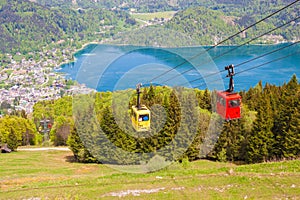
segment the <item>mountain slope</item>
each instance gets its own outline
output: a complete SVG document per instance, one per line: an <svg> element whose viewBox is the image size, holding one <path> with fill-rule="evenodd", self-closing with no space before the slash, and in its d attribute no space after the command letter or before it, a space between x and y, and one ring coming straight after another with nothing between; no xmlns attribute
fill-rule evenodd
<svg viewBox="0 0 300 200"><path fill-rule="evenodd" d="M131 17L124 12L114 11L109 11L102 9L87 9L89 10L80 9L76 10L72 9L68 9L48 8L41 5L24 0L18 0L14 1L8 1L0 3L0 49L3 53L8 52L18 52L25 53L31 51L37 51L49 44L53 43L55 44L64 42L66 46L86 41L96 40L100 40L104 37L109 36L123 29L125 29L131 26L135 23L134 20L127 20Z"/></svg>
<svg viewBox="0 0 300 200"><path fill-rule="evenodd" d="M0 1L0 52L5 53L11 52L13 53L20 52L24 54L31 51L39 51L47 45L59 46L66 48L71 46L79 47L84 43L94 41L102 41L102 39L117 35L111 43L159 46L180 46L213 45L275 11L293 1L291 0L286 1L274 0L270 1L264 0L243 1L231 0L198 0L194 1L172 0L159 1L131 0L126 1L120 0L105 1L95 0L53 0L49 1L39 0L17 0L13 1L4 0ZM161 25L136 29L136 22L128 13L119 10L133 8L150 11L173 9L182 9L187 7L191 8L180 11L169 21ZM239 44L267 31L293 18L300 16L300 5L296 4L294 6L280 13L229 41L225 44ZM300 25L299 21L295 21L292 25L279 29L266 37L259 40L254 43L274 43L284 41L293 41L299 39ZM202 5L202 7L195 7L195 5Z"/></svg>
<svg viewBox="0 0 300 200"><path fill-rule="evenodd" d="M244 15L235 13L228 13L217 10L212 10L200 7L192 8L177 13L173 19L166 24L168 28L182 32L189 35L203 45L208 44L213 44L217 43L247 27L279 9L272 8L264 13L258 14L248 14ZM285 10L258 24L239 35L233 38L224 44L238 44L242 42L248 41L252 38L259 36L297 17L300 17L300 13L299 6L295 6ZM254 43L273 43L287 41L299 40L300 24L300 20L297 20L269 34L264 37L254 41Z"/></svg>
<svg viewBox="0 0 300 200"><path fill-rule="evenodd" d="M258 13L262 13L267 10L273 7L285 5L294 1L295 0L229 0L163 0L159 1L155 0L111 0L107 1L99 0L30 0L45 6L54 7L93 8L98 7L110 9L114 9L117 8L127 10L131 8L135 9L139 12L150 12L172 10L183 10L192 7L203 6L207 8L214 9L219 9L223 11L230 12L240 12L249 13L253 12L257 14Z"/></svg>
<svg viewBox="0 0 300 200"><path fill-rule="evenodd" d="M155 27L147 27L140 30L138 34L134 32L118 35L118 41L126 41L126 43L132 44L158 46L170 46L174 47L181 46L200 45L213 45L235 34L270 14L283 7L273 5L267 10L267 4L258 9L256 6L252 6L252 9L243 9L237 13L237 8L243 4L238 4L229 12L227 7L220 7L220 9L211 9L203 7L192 7L182 11L177 12L171 20L162 25L156 26L157 32L153 31ZM295 4L295 6L285 10L260 23L248 30L227 41L224 45L240 44L265 33L287 22L300 16L300 6ZM295 21L252 42L256 44L266 44L290 41L295 41L300 39L299 33L300 31L300 20L295 20ZM172 37L175 35L185 35L184 40L179 37ZM187 43L186 38L190 39ZM146 33L147 37L145 40L145 34ZM156 41L163 41L160 43Z"/></svg>

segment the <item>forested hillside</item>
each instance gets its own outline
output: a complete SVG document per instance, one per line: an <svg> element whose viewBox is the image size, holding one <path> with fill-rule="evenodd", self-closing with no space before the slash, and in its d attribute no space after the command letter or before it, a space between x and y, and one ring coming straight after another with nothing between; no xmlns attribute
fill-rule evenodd
<svg viewBox="0 0 300 200"><path fill-rule="evenodd" d="M136 137L130 122L129 108L135 101L134 91L125 91L122 95L116 94L115 104L111 106L112 92L102 92L87 96L80 96L73 99L73 112L72 108L72 100L69 96L53 102L49 101L36 103L33 114L35 123L39 127L39 122L44 116L54 122L51 137L54 144L60 145L68 143L78 161L85 162L97 162L96 158L91 156L90 152L99 159L107 163L123 163L125 159L128 164L133 164L137 160L135 156L142 155L152 152L157 152L171 142L175 143L175 149L167 149L168 153L164 152L169 160L180 159L186 157L190 160L195 160L205 156L222 161L238 161L253 163L276 159L295 158L300 157L300 85L295 75L290 81L282 86L276 86L267 84L263 87L260 82L257 86L241 93L243 100L241 119L224 122L214 111L215 92L193 90L181 88L155 87L145 88L142 94L142 102L152 109L152 132L144 137ZM127 160L124 154L110 155L108 159L102 155L108 155L111 143L122 150L135 154ZM207 144L214 143L214 135L219 135L218 140L211 152L202 153L206 151L202 145L205 140ZM128 108L119 109L118 104L132 95ZM182 152L182 157L176 157L178 152L182 151L184 144L189 144L189 148ZM175 141L179 130L183 130L184 136L180 135ZM209 123L214 123L219 126L209 127ZM73 122L72 114L76 117L77 122ZM90 115L93 111L97 113L95 117ZM196 127L194 123L198 121L200 122ZM66 135L70 135L67 142ZM103 142L108 139L110 143ZM191 96L196 93L196 98ZM189 140L192 135L194 140ZM163 122L163 126L158 125ZM161 105L162 107L152 106ZM194 113L195 109L199 111Z"/></svg>
<svg viewBox="0 0 300 200"><path fill-rule="evenodd" d="M227 12L244 12L247 10L248 13L254 12L255 13L262 13L262 11L268 11L270 8L285 5L294 1L292 0L270 0L272 1L264 0L242 0L244 1L236 0L164 0L160 1L150 0L112 0L108 1L94 0L44 0L31 0L31 1L39 3L42 5L50 7L62 7L85 8L98 7L112 9L112 8L117 9L115 8L126 10L135 9L139 12L153 12L157 11L178 10L183 10L190 7L202 6L216 10L216 9L220 9Z"/></svg>
<svg viewBox="0 0 300 200"><path fill-rule="evenodd" d="M150 26L137 30L118 34L113 37L112 43L128 44L152 46L175 47L205 45L212 45L217 43L238 32L242 27L235 21L239 18L232 16L227 16L224 12L217 10L213 10L203 7L193 7L176 13L172 19L162 25ZM227 44L238 44L245 36L238 36L227 42ZM265 22L262 27L266 30L269 25ZM252 34L248 34L248 36L254 35L252 30Z"/></svg>
<svg viewBox="0 0 300 200"><path fill-rule="evenodd" d="M139 30L117 35L113 38L118 42L127 44L176 47L181 46L200 45L214 45L235 34L281 8L278 4L250 4L245 5L238 3L235 5L224 5L218 4L214 7L193 7L177 12L171 20L163 24L149 27L145 27ZM237 45L248 41L258 36L266 34L251 42L253 44L271 44L280 42L299 41L300 21L296 18L300 18L300 5L295 5L260 23L240 34L223 43L226 45ZM296 20L274 31L268 32L294 19Z"/></svg>
<svg viewBox="0 0 300 200"><path fill-rule="evenodd" d="M4 53L11 53L20 52L24 54L31 51L40 51L48 45L68 47L73 46L81 47L82 44L92 41L101 41L102 38L108 37L135 24L134 20L130 20L130 16L124 12L120 11L110 11L103 9L91 8L87 10L79 9L71 9L67 8L63 9L59 8L53 8L45 7L39 4L30 2L26 0L17 0L15 1L1 1L0 6L0 50Z"/></svg>
<svg viewBox="0 0 300 200"><path fill-rule="evenodd" d="M54 0L50 1L24 0L9 1L5 0L0 2L0 49L2 53L13 53L20 52L24 54L31 51L39 51L47 45L64 48L73 47L80 48L82 44L94 41L98 42L114 36L109 43L122 44L175 47L182 46L211 45L215 44L271 13L292 1L268 1L264 0L244 1L228 1L214 0L204 1L200 0L196 1L137 1L133 0L125 1L100 1L82 0L72 1ZM299 5L295 4L282 12L239 35L225 44L239 44L299 16L300 12ZM153 25L141 28L137 22L129 13L131 7L140 12L148 12L170 10L180 11L170 20L159 25ZM252 43L271 43L299 40L300 24L298 20L289 25L275 31Z"/></svg>
<svg viewBox="0 0 300 200"><path fill-rule="evenodd" d="M45 6L52 7L78 7L85 8L98 7L112 9L120 9L124 10L135 9L139 12L152 12L159 11L176 10L180 10L191 6L208 5L206 6L217 4L214 0L205 1L201 0L164 0L160 1L152 0L111 0L109 1L95 0L50 0L52 1L47 0L31 0Z"/></svg>

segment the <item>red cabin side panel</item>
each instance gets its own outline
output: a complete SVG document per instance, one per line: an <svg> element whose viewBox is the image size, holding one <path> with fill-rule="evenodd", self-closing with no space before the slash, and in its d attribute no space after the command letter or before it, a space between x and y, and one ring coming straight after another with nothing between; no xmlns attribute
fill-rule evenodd
<svg viewBox="0 0 300 200"><path fill-rule="evenodd" d="M226 120L237 119L241 117L241 97L240 95L236 93L222 92L218 92L217 95L217 99L216 110L219 115L224 119Z"/></svg>
<svg viewBox="0 0 300 200"><path fill-rule="evenodd" d="M224 92L217 92L217 96L216 111L224 120L226 117L226 96L222 93Z"/></svg>

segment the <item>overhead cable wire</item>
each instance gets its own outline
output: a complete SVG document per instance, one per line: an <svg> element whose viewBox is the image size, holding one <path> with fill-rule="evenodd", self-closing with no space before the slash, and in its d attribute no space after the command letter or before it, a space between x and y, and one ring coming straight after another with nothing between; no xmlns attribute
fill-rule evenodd
<svg viewBox="0 0 300 200"><path fill-rule="evenodd" d="M300 39L299 41L292 43L289 44L280 48L274 50L261 55L256 57L243 62L236 65L235 64L235 68L253 61L261 58L274 53L277 52L281 51L285 49L295 45L299 43L300 43ZM220 73L225 71L227 70L223 70L210 74L209 75L198 78L184 83L178 86L184 86L184 85L192 83L196 81L202 80L208 77L219 74Z"/></svg>
<svg viewBox="0 0 300 200"><path fill-rule="evenodd" d="M293 2L270 14L267 16L256 22L231 36L212 46L205 51L195 55L190 58L189 60L196 59L194 58L198 57L206 52L207 52L221 44L231 39L245 31L260 23L269 18L295 4L300 1L300 0L297 0ZM188 60L186 60L181 63L173 68L151 79L148 83L150 83L151 85L152 81L153 81L162 76L179 67L188 62ZM278 29L280 27L282 27L289 23L298 19L300 18L298 17L294 19L289 21L289 22L283 24L276 28L274 29ZM205 77L207 77L212 76L220 73L221 72L218 72L210 74L206 76ZM192 80L192 82L203 79L204 77L202 77L196 80ZM266 34L275 30L272 29L266 33L264 34ZM254 40L255 38L247 42L248 43ZM236 47L239 48L239 47L240 46ZM186 73L185 71L184 73Z"/></svg>
<svg viewBox="0 0 300 200"><path fill-rule="evenodd" d="M239 74L255 69L266 65L269 64L279 61L298 54L299 56L300 52L300 51L296 51L298 52L291 53L287 55L280 57L264 63L251 67L241 71L234 73L236 74L234 75ZM216 82L224 79L228 77L226 75L225 77L216 79L212 81L209 82ZM193 88L198 88L202 86L206 85L206 83L202 83L202 84L192 87Z"/></svg>
<svg viewBox="0 0 300 200"><path fill-rule="evenodd" d="M207 64L216 60L233 51L239 48L248 44L253 41L258 39L268 34L293 22L299 19L300 17L300 16L299 16L295 18L268 31L245 42L219 55L214 57L210 60L206 62L201 63L200 66L206 64ZM195 68L191 68L181 73L177 74L174 76L160 83L163 84L169 82L171 80L172 80L177 77L193 70ZM209 77L217 74L220 72L216 72L207 75L204 77Z"/></svg>
<svg viewBox="0 0 300 200"><path fill-rule="evenodd" d="M264 54L248 60L241 63L235 65L235 67L238 67L245 64L266 56L283 50L290 47L300 43L300 40L293 43L291 43L287 45ZM235 73L235 75L243 73L247 71L254 70L252 69L258 68L271 63L279 61L292 56L295 55L300 54L300 51L298 51L278 58L255 66ZM225 77L216 79L209 82L211 83L223 80L228 77L226 75ZM192 87L193 88L198 88L202 86L206 85L206 83L202 83L202 84ZM186 83L196 82L194 81L199 80L204 79L204 77L203 77L196 79L189 82ZM209 74L209 76L213 75L218 74L221 72L225 71L227 70L223 70L221 71L213 74ZM115 95L115 97L119 97L124 94L122 93L120 93ZM112 101L113 96L112 94L111 99L107 100L108 101ZM182 84L178 86L182 86L185 84ZM208 77L207 75L206 77Z"/></svg>
<svg viewBox="0 0 300 200"><path fill-rule="evenodd" d="M293 5L300 1L300 0L297 0L293 2L272 13L263 18L247 27L236 33L221 41L207 49L205 52L207 52L221 44L222 44L227 41L228 41L233 38L247 30L262 22L271 17ZM161 74L153 78L149 81L150 83L168 73L179 67L188 62L187 60L179 64L173 68L164 72ZM195 55L190 58L189 60L192 60L204 54L204 52L202 52L200 53Z"/></svg>
<svg viewBox="0 0 300 200"><path fill-rule="evenodd" d="M247 71L248 71L261 67L265 65L270 64L274 62L276 62L280 60L282 60L289 57L299 54L300 54L300 51L299 51L297 52L296 52L289 54L285 56L280 57L276 59L266 62L262 64L256 65L258 66L251 67L241 71L234 73L236 74L234 75L243 73Z"/></svg>
<svg viewBox="0 0 300 200"><path fill-rule="evenodd" d="M300 40L282 47L271 51L253 58L235 65L235 68L239 67L246 64L261 58L269 55L283 50L300 43ZM196 81L203 80L208 77L219 74L222 72L226 71L227 70L222 70L217 72L192 80L179 85L177 86L184 86L184 85L192 83ZM268 62L260 65L258 67L260 67L265 65L285 58L295 54L299 53L298 51L297 53L293 53L283 57ZM222 80L226 78L226 77L222 78L219 78L209 82L214 82ZM197 88L206 84L207 83L204 83L192 88ZM116 98L124 94L122 93L118 94L115 95L117 95ZM234 74L239 74L242 72L238 72ZM253 68L257 68L257 67L253 67ZM248 69L247 71L249 71ZM110 100L112 100L111 98Z"/></svg>
<svg viewBox="0 0 300 200"><path fill-rule="evenodd" d="M295 45L299 43L300 43L300 40L293 43L290 43L289 45L281 47L282 48L277 49L261 55L251 59L243 62L236 65L235 66L235 67L239 67L240 66L248 63L258 59L274 53L290 47Z"/></svg>

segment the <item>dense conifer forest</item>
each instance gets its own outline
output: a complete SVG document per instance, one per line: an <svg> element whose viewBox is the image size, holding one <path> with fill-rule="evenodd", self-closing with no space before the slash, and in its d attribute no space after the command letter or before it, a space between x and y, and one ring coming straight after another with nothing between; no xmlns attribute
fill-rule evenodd
<svg viewBox="0 0 300 200"><path fill-rule="evenodd" d="M243 99L242 110L242 118L237 120L224 121L214 111L215 92L206 90L152 86L143 89L142 102L151 109L152 117L151 133L143 133L142 137L135 132L131 125L129 109L136 101L134 90L130 90L115 92L99 92L92 94L71 97L67 96L55 101L47 101L39 102L34 106L33 122L23 114L19 113L0 119L0 143L7 143L10 148L15 149L19 145L40 143L43 136L37 132L41 120L48 119L53 123L50 133L51 142L55 145L69 145L78 161L85 162L101 162L117 164L125 159L120 155L109 155L111 159L105 161L106 157L101 157L104 152L109 153L106 143L110 143L122 150L138 155L155 152L166 146L174 149L165 149L164 155L168 155L168 160L180 160L187 157L190 161L202 158L208 158L223 161L240 161L248 163L254 163L266 161L298 158L300 154L300 111L300 85L295 74L289 82L281 86L267 84L263 87L261 82L247 91L240 92ZM204 141L215 145L208 152L203 145ZM127 164L134 164L137 158L126 159ZM122 100L132 99L127 106L122 106ZM22 127L14 125L21 122ZM216 134L218 142L213 141ZM186 149L184 144L190 144ZM215 126L209 128L210 123ZM174 146L168 146L171 142Z"/></svg>

